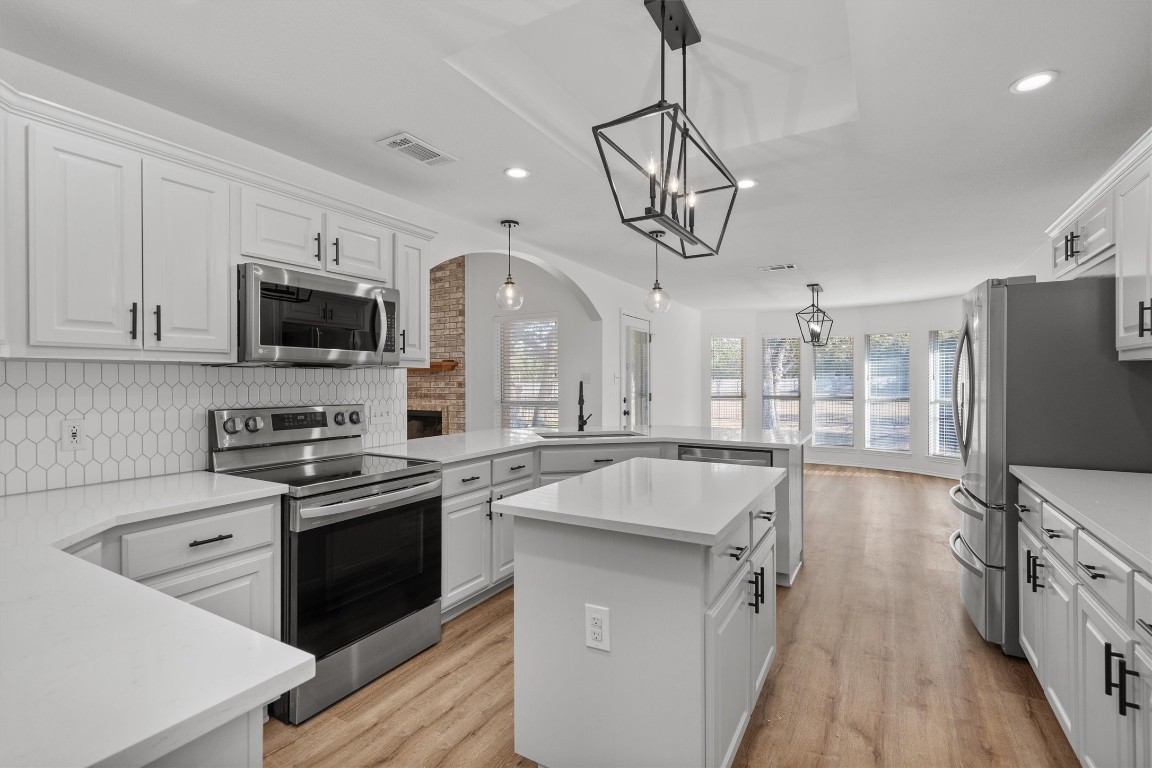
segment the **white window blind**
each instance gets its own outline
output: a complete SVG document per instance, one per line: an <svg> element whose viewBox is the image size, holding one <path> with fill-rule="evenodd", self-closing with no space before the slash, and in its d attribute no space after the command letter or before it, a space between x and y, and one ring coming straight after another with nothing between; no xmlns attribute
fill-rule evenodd
<svg viewBox="0 0 1152 768"><path fill-rule="evenodd" d="M910 451L910 374L909 353L910 335L906 333L866 335L866 448L894 451Z"/></svg>
<svg viewBox="0 0 1152 768"><path fill-rule="evenodd" d="M744 411L744 360L745 342L743 338L711 338L711 369L710 400L711 426L723 428L742 428Z"/></svg>
<svg viewBox="0 0 1152 768"><path fill-rule="evenodd" d="M762 341L762 359L763 371L762 394L763 398L762 425L764 429L783 430L799 430L800 392L800 343L798 338L776 338L764 337Z"/></svg>
<svg viewBox="0 0 1152 768"><path fill-rule="evenodd" d="M502 428L526 428L535 427L558 428L559 401L558 352L558 336L557 317L536 317L532 318L497 318L496 327L499 362L497 369L497 419Z"/></svg>
<svg viewBox="0 0 1152 768"><path fill-rule="evenodd" d="M959 457L959 447L954 424L952 407L953 367L959 336L958 330L930 331L929 348L929 455L943 457Z"/></svg>
<svg viewBox="0 0 1152 768"><path fill-rule="evenodd" d="M852 446L854 442L854 336L832 336L825 347L813 347L813 444L817 446Z"/></svg>

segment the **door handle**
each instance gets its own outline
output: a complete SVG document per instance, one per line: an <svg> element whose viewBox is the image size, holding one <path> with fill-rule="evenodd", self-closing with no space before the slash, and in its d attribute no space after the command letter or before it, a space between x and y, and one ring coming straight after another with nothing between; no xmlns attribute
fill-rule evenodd
<svg viewBox="0 0 1152 768"><path fill-rule="evenodd" d="M316 250L315 257L317 261L322 261L321 248L321 235L322 234L318 233L314 238L316 245Z"/></svg>
<svg viewBox="0 0 1152 768"><path fill-rule="evenodd" d="M406 329L400 331L400 353L406 353Z"/></svg>
<svg viewBox="0 0 1152 768"><path fill-rule="evenodd" d="M1070 248L1069 255L1070 258L1079 255L1080 251L1076 250L1075 241L1081 237L1074 233L1069 233L1069 244Z"/></svg>
<svg viewBox="0 0 1152 768"><path fill-rule="evenodd" d="M1044 564L1039 563L1037 555L1031 555L1032 563L1032 582L1031 582L1033 594L1039 589L1043 589L1044 585L1039 584L1038 579L1038 574L1036 569L1040 567L1045 567Z"/></svg>
<svg viewBox="0 0 1152 768"><path fill-rule="evenodd" d="M614 461L614 459L610 458L604 458L602 459L595 459L594 458L593 463L609 463Z"/></svg>
<svg viewBox="0 0 1152 768"><path fill-rule="evenodd" d="M130 338L133 340L137 340L138 336L137 330L138 320L138 302L133 302L130 309L131 317L131 323Z"/></svg>
<svg viewBox="0 0 1152 768"><path fill-rule="evenodd" d="M1123 659L1124 655L1121 653L1116 653L1112 651L1112 643L1106 642L1104 646L1105 680L1105 695L1112 696L1111 690L1120 688L1121 682L1113 682L1112 669L1112 658L1118 658Z"/></svg>
<svg viewBox="0 0 1152 768"><path fill-rule="evenodd" d="M1148 302L1140 301L1138 304L1138 337L1142 337L1147 333L1152 335L1152 301ZM1150 319L1147 328L1144 323L1144 315L1147 313Z"/></svg>
<svg viewBox="0 0 1152 768"><path fill-rule="evenodd" d="M339 266L340 260L340 252L339 237L337 237L334 242L335 250L335 254L334 263Z"/></svg>
<svg viewBox="0 0 1152 768"><path fill-rule="evenodd" d="M1026 584L1032 584L1034 578L1034 574L1032 568L1032 556L1030 550L1026 550Z"/></svg>
<svg viewBox="0 0 1152 768"><path fill-rule="evenodd" d="M753 607L756 614L760 614L760 600L759 577L758 573L754 572L751 574L753 578L745 583L753 585L754 589L753 591L752 602L747 603L748 607Z"/></svg>
<svg viewBox="0 0 1152 768"><path fill-rule="evenodd" d="M1119 669L1119 700L1118 713L1122 716L1127 716L1127 710L1131 709L1140 710L1140 705L1127 702L1127 677L1131 676L1139 678L1139 672L1127 669L1126 659L1122 657L1118 663Z"/></svg>
<svg viewBox="0 0 1152 768"><path fill-rule="evenodd" d="M189 547L196 547L225 540L232 539L235 535L228 533L230 534L223 534L203 540L194 540L189 543Z"/></svg>
<svg viewBox="0 0 1152 768"><path fill-rule="evenodd" d="M156 324L155 337L157 341L162 341L161 328L161 305L157 304L155 310Z"/></svg>

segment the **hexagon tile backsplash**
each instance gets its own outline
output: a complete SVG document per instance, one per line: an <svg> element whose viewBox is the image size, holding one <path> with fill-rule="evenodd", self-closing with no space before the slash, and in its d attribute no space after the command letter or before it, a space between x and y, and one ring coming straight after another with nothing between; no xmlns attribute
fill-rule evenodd
<svg viewBox="0 0 1152 768"><path fill-rule="evenodd" d="M331 403L367 403L390 411L393 419L381 426L370 426L364 442L372 447L406 440L406 371L395 368L336 369L211 367L186 364L133 364L21 361L0 361L0 496L26 492L207 468L208 450L207 410L226 407L300 405ZM72 453L58 450L61 420L83 418L87 440L83 449Z"/></svg>

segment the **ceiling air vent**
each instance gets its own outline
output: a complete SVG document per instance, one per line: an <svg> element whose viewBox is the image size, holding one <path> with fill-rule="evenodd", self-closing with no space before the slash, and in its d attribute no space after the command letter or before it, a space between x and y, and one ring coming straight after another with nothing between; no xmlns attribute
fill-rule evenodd
<svg viewBox="0 0 1152 768"><path fill-rule="evenodd" d="M778 265L762 266L758 267L759 271L764 272L770 272L790 270L797 268L795 264L776 264Z"/></svg>
<svg viewBox="0 0 1152 768"><path fill-rule="evenodd" d="M402 133L380 140L375 143L396 151L415 161L427 166L438 166L457 162L458 159L439 150L427 143L408 133Z"/></svg>

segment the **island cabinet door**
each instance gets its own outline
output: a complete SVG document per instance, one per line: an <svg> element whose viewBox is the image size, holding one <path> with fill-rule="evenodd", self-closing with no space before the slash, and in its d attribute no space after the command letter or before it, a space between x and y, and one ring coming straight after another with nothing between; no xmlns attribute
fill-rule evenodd
<svg viewBox="0 0 1152 768"><path fill-rule="evenodd" d="M713 768L731 765L750 718L752 694L752 676L750 672L751 640L751 566L744 564L706 613L706 765Z"/></svg>
<svg viewBox="0 0 1152 768"><path fill-rule="evenodd" d="M1085 768L1109 768L1134 765L1135 721L1142 711L1121 705L1121 693L1126 694L1126 702L1137 703L1138 679L1123 673L1133 671L1130 634L1082 587L1076 591L1078 656L1077 669L1079 701L1079 756Z"/></svg>
<svg viewBox="0 0 1152 768"><path fill-rule="evenodd" d="M1046 696L1073 749L1077 749L1076 714L1077 699L1075 670L1076 666L1075 640L1076 636L1075 579L1055 558L1048 557L1044 568L1041 631L1044 638L1042 644L1044 676L1043 685Z"/></svg>
<svg viewBox="0 0 1152 768"><path fill-rule="evenodd" d="M442 511L442 610L478 592L491 583L491 525L489 521L490 505L489 490L484 490L455 497L443 502Z"/></svg>
<svg viewBox="0 0 1152 768"><path fill-rule="evenodd" d="M752 657L751 670L754 676L751 704L753 708L766 679L776 652L776 611L775 588L776 534L774 528L753 553L751 562L752 574L750 579L753 592L752 606L751 649Z"/></svg>
<svg viewBox="0 0 1152 768"><path fill-rule="evenodd" d="M1139 675L1136 689L1139 693L1138 702L1141 709L1137 714L1136 723L1136 765L1140 768L1152 768L1152 650L1142 645L1135 650L1135 668Z"/></svg>
<svg viewBox="0 0 1152 768"><path fill-rule="evenodd" d="M496 582L512 575L514 568L514 518L500 513L489 511L492 521L492 581ZM530 489L533 484L531 477L522 480L503 484L493 487L491 492L493 501L497 501Z"/></svg>
<svg viewBox="0 0 1152 768"><path fill-rule="evenodd" d="M1036 537L1022 521L1018 526L1018 572L1019 638L1021 646L1039 681L1043 684L1045 677L1041 644L1041 599L1045 590L1046 575L1041 561L1042 546Z"/></svg>

